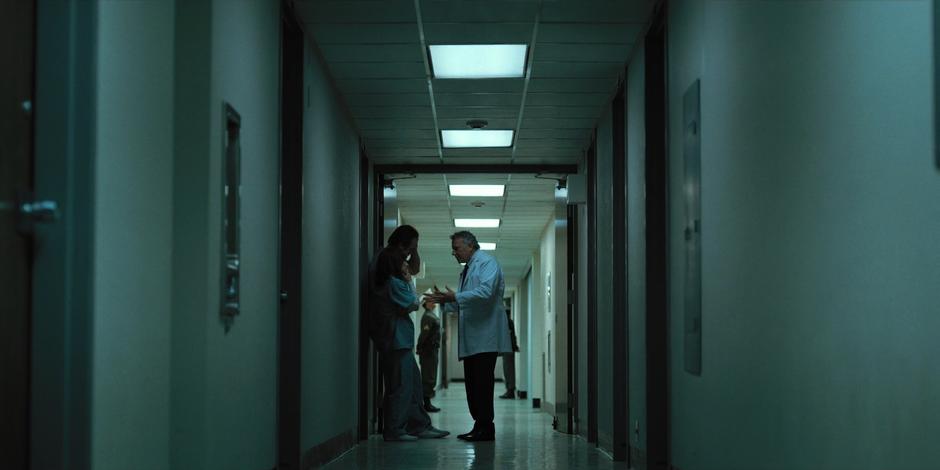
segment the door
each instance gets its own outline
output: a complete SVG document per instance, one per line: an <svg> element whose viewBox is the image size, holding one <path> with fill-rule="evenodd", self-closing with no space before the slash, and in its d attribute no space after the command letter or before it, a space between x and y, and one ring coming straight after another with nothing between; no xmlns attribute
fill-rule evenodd
<svg viewBox="0 0 940 470"><path fill-rule="evenodd" d="M580 432L577 427L579 410L578 405L578 348L578 302L577 273L579 264L577 255L579 243L578 235L577 216L578 209L576 205L567 205L567 277L567 377L567 401L569 410L567 418L567 432L576 435Z"/></svg>
<svg viewBox="0 0 940 470"><path fill-rule="evenodd" d="M646 248L647 310L646 314L647 370L647 468L651 470L664 470L669 468L669 392L668 383L669 371L668 312L669 274L668 269L669 255L667 241L669 236L668 217L669 170L668 166L666 73L667 37L663 3L654 14L645 42L646 65L645 78L646 153L645 157L646 179Z"/></svg>
<svg viewBox="0 0 940 470"><path fill-rule="evenodd" d="M4 424L0 433L0 461L9 468L29 468L30 327L31 321L31 250L32 240L20 209L33 189L33 127L32 114L34 82L35 3L31 0L0 2L0 43L5 44L0 50L0 81L3 85L0 106L0 261L0 330L2 347L0 353L0 420Z"/></svg>
<svg viewBox="0 0 940 470"><path fill-rule="evenodd" d="M282 9L281 75L282 85L281 108L281 153L280 184L281 188L280 213L280 296L278 377L278 469L299 469L301 453L300 433L301 377L301 306L303 175L303 67L304 49L303 34L296 22L292 12L286 5Z"/></svg>

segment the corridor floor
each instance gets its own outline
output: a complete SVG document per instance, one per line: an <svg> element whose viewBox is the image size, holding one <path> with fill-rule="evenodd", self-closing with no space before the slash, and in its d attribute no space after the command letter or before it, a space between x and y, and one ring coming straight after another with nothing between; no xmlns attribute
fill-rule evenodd
<svg viewBox="0 0 940 470"><path fill-rule="evenodd" d="M624 464L614 462L585 440L553 431L551 424L552 417L532 407L531 400L511 400L495 398L496 431L497 437L495 442L470 443L457 439L456 435L469 431L473 424L466 407L464 383L451 383L447 390L439 390L433 402L442 412L431 414L434 426L451 432L451 436L441 439L420 440L416 442L384 442L380 435L374 435L323 468L332 469L407 469L412 470L435 469L601 469L627 468ZM502 382L496 384L496 394L503 394Z"/></svg>

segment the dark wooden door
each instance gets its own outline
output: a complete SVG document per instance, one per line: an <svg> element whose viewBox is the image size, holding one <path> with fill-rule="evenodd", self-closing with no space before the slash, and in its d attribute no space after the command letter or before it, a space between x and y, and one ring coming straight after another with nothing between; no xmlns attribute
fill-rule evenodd
<svg viewBox="0 0 940 470"><path fill-rule="evenodd" d="M303 199L303 122L304 106L303 87L304 45L303 34L288 5L285 1L282 8L281 73L282 86L281 107L281 129L282 133L280 175L280 296L278 377L278 469L299 469L301 460L301 421L300 416L301 396L301 291Z"/></svg>
<svg viewBox="0 0 940 470"><path fill-rule="evenodd" d="M5 468L29 468L29 399L31 288L31 237L17 231L18 220L18 199L33 190L33 135L32 112L34 81L34 57L35 5L33 0L0 1L0 109L0 336L0 424L0 461Z"/></svg>

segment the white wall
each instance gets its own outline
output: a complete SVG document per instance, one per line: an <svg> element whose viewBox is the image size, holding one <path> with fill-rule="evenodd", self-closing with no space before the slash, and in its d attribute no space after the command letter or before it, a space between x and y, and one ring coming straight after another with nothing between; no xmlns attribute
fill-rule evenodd
<svg viewBox="0 0 940 470"><path fill-rule="evenodd" d="M530 307L529 302L529 283L528 279L531 274L528 274L520 280L516 295L517 299L517 307L513 314L520 351L516 356L517 365L516 374L517 388L518 390L527 392L527 398L532 397L531 374L529 360L529 346L530 342L529 333L530 326L529 321L530 316L529 311Z"/></svg>
<svg viewBox="0 0 940 470"><path fill-rule="evenodd" d="M576 415L576 426L578 434L587 437L588 431L588 326L588 259L588 210L586 205L578 205L578 265L577 269L578 309L577 317L578 327L578 350L576 354L578 363L577 372L577 389L576 393L578 400ZM584 168L580 173L584 174Z"/></svg>
<svg viewBox="0 0 940 470"><path fill-rule="evenodd" d="M672 174L671 252L682 253L681 225L682 215L682 95L695 78L702 79L703 329L703 374L698 378L683 372L681 351L674 349L671 374L672 460L681 469L937 468L940 456L934 437L940 433L940 375L937 370L940 295L931 280L940 279L940 253L935 245L940 227L940 175L933 161L932 1L809 2L739 2L686 0L671 3L669 22L670 170ZM676 256L671 263L671 345L682 345L683 257Z"/></svg>
<svg viewBox="0 0 940 470"><path fill-rule="evenodd" d="M532 313L529 323L529 330L525 332L525 344L520 343L520 347L529 361L531 381L529 388L531 398L542 398L544 411L556 416L556 405L563 406L566 413L567 362L566 351L567 331L563 323L567 322L566 269L566 233L567 227L563 219L557 224L554 216L548 220L541 233L538 251L533 255L532 282ZM561 403L558 402L559 390L563 391ZM549 335L551 335L551 345L549 348Z"/></svg>
<svg viewBox="0 0 940 470"><path fill-rule="evenodd" d="M543 354L545 350L544 321L544 276L541 258L541 246L539 251L533 254L530 278L529 301L528 336L527 364L529 372L530 397L544 400L544 393Z"/></svg>
<svg viewBox="0 0 940 470"><path fill-rule="evenodd" d="M555 377L554 371L557 364L555 358L549 358L549 352L548 335L551 334L553 343L555 326L554 317L554 305L549 304L549 295L547 286L551 286L551 296L555 295L554 283L558 274L555 271L555 231L554 220L549 220L541 234L539 249L539 266L536 291L538 296L540 308L537 312L539 328L534 339L540 345L537 349L540 354L539 380L536 384L547 412L553 413L552 405L556 402L555 397ZM555 347L550 349L554 353Z"/></svg>

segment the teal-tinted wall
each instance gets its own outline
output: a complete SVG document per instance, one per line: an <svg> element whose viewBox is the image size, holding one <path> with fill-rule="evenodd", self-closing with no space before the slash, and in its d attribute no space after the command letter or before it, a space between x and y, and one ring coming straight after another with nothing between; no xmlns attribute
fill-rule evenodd
<svg viewBox="0 0 940 470"><path fill-rule="evenodd" d="M97 469L169 469L170 392L170 319L172 267L173 95L173 57L174 7L173 2L98 2L96 116L86 117L97 121L95 164L94 293L91 402L91 467Z"/></svg>
<svg viewBox="0 0 940 470"><path fill-rule="evenodd" d="M581 203L577 208L578 216L578 264L576 276L578 293L577 328L577 349L576 353L577 367L576 389L577 403L575 425L578 434L587 437L588 433L588 414L589 410L588 401L588 350L589 346L588 325L588 284L587 280L588 266L588 216L587 206ZM580 173L585 174L583 164Z"/></svg>
<svg viewBox="0 0 940 470"><path fill-rule="evenodd" d="M669 19L669 77L672 189L671 252L682 253L682 155L681 96L696 77L702 79L703 372L700 378L684 373L681 362L683 257L674 255L671 266L672 344L671 398L672 460L682 470L827 468L878 469L931 469L940 466L940 450L933 441L940 432L940 375L937 368L940 295L934 285L940 277L940 252L936 247L940 224L940 175L934 163L931 1L814 2L732 2L672 1Z"/></svg>
<svg viewBox="0 0 940 470"><path fill-rule="evenodd" d="M628 403L630 420L628 424L630 445L645 452L646 448L646 287L646 223L645 174L645 56L642 43L628 64L625 99L625 127L627 160L626 171L627 202L626 206L627 234L627 293L629 349Z"/></svg>
<svg viewBox="0 0 940 470"><path fill-rule="evenodd" d="M613 291L623 287L612 285L613 261L607 254L613 252L613 243L621 243L613 240L612 165L612 117L609 106L597 124L596 183L596 247L597 261L596 265L597 309L597 398L598 438L600 446L608 450L612 450L613 425Z"/></svg>
<svg viewBox="0 0 940 470"><path fill-rule="evenodd" d="M276 461L277 215L279 132L279 5L264 0L235 2L205 0L180 2L98 2L96 145L95 291L92 426L92 466L97 469L270 468ZM221 228L222 101L230 102L241 115L241 312L227 334L219 318Z"/></svg>
<svg viewBox="0 0 940 470"><path fill-rule="evenodd" d="M231 1L213 0L211 17L212 75L209 109L210 177L209 221L210 297L207 334L206 416L207 420L206 447L207 468L267 468L276 458L277 422L276 418L278 302L279 190L280 114L280 5L266 0ZM228 334L218 320L222 231L214 228L223 209L220 159L223 154L224 126L221 105L226 101L240 113L241 193L240 222L241 226L240 313Z"/></svg>
<svg viewBox="0 0 940 470"><path fill-rule="evenodd" d="M302 357L302 371L301 450L307 450L348 431L355 437L357 414L359 308L358 304L359 208L359 162L358 137L346 116L329 81L325 68L312 46L308 45L305 54L305 85L307 100L304 111L304 177Z"/></svg>

